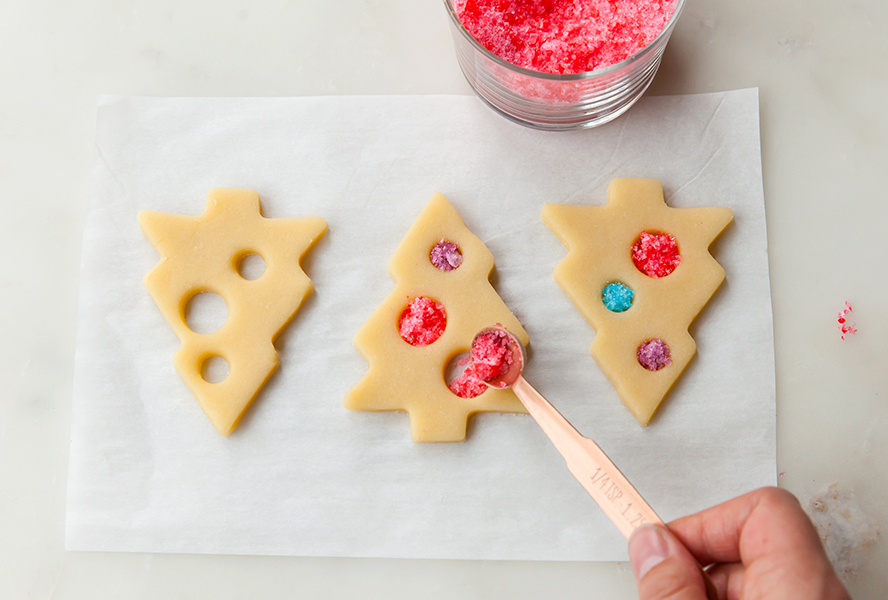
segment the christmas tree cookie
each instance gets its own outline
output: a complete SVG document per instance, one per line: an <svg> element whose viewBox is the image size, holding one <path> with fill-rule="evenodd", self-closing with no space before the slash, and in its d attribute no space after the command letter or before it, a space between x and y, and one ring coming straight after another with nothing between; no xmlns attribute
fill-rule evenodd
<svg viewBox="0 0 888 600"><path fill-rule="evenodd" d="M208 194L205 212L197 217L149 211L139 211L138 220L144 233L161 257L161 261L145 277L144 283L168 323L180 340L181 346L173 358L175 368L221 436L233 431L246 410L280 362L272 342L293 317L314 286L300 267L300 259L326 232L326 222L317 217L267 219L261 216L259 194L251 189L212 189ZM190 329L185 319L185 307L193 296L208 291L220 295L227 305L229 315L221 328L211 333L198 333ZM207 361L218 357L225 360L230 370L221 382L207 382L202 372ZM259 255L265 261L265 270L258 278L249 279L242 275L241 263L249 255Z"/></svg>
<svg viewBox="0 0 888 600"><path fill-rule="evenodd" d="M456 211L442 194L434 194L396 250L387 266L396 286L354 336L354 345L369 363L368 373L346 394L344 407L359 411L405 411L409 415L412 439L417 442L457 442L465 439L468 416L478 412L526 412L517 397L510 390L494 390L462 380L449 387L445 381L445 370L455 357L470 350L474 335L484 327L498 323L512 332L526 345L528 341L526 332L490 284L489 277L494 265L493 256L484 244L470 232Z"/></svg>
<svg viewBox="0 0 888 600"><path fill-rule="evenodd" d="M592 355L616 389L622 401L643 426L649 422L663 399L684 371L696 352L696 344L687 329L724 280L725 272L710 254L708 248L734 218L729 208L672 208L666 206L661 183L655 179L614 179L608 187L608 202L605 206L545 205L542 211L542 219L568 250L567 256L554 269L555 280L596 333L591 348Z"/></svg>

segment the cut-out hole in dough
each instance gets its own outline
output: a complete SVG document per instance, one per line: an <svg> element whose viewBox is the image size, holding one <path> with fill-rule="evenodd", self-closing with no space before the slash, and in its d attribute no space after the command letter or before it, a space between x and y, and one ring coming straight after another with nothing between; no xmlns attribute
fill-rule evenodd
<svg viewBox="0 0 888 600"><path fill-rule="evenodd" d="M681 261L678 245L674 236L668 233L656 231L642 231L636 239L631 249L631 255L633 262L639 271L652 278L658 278L668 276L677 268Z"/></svg>
<svg viewBox="0 0 888 600"><path fill-rule="evenodd" d="M637 349L637 358L640 365L650 371L657 371L666 367L672 364L671 353L669 346L666 342L659 338L646 339Z"/></svg>
<svg viewBox="0 0 888 600"><path fill-rule="evenodd" d="M208 383L220 383L228 377L229 371L229 365L227 361L220 356L210 356L201 363L200 372L201 378Z"/></svg>
<svg viewBox="0 0 888 600"><path fill-rule="evenodd" d="M210 334L220 329L226 322L228 315L228 307L223 298L214 292L204 291L193 295L186 304L184 311L185 323L191 331L200 334Z"/></svg>
<svg viewBox="0 0 888 600"><path fill-rule="evenodd" d="M448 272L456 269L463 263L463 255L458 245L445 239L442 239L431 248L429 259L431 263L440 271Z"/></svg>
<svg viewBox="0 0 888 600"><path fill-rule="evenodd" d="M609 311L620 313L624 312L632 306L634 299L634 291L629 287L619 282L613 282L604 287L602 294L602 302Z"/></svg>
<svg viewBox="0 0 888 600"><path fill-rule="evenodd" d="M423 347L434 343L443 334L446 327L446 314L443 304L423 296L419 296L410 301L407 306L401 313L398 320L398 328L401 338L412 346Z"/></svg>
<svg viewBox="0 0 888 600"><path fill-rule="evenodd" d="M470 351L457 354L447 362L444 371L444 380L449 390L458 397L466 399L475 398L488 389L483 380L476 374Z"/></svg>
<svg viewBox="0 0 888 600"><path fill-rule="evenodd" d="M265 273L266 267L266 263L264 259L261 255L254 253L249 253L238 257L236 264L237 271L241 277L247 280L254 280L258 279Z"/></svg>

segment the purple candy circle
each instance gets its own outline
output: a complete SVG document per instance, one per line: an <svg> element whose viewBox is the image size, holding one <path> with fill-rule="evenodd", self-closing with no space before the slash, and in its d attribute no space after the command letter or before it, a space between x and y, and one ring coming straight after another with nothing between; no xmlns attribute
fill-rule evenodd
<svg viewBox="0 0 888 600"><path fill-rule="evenodd" d="M657 338L653 338L644 341L637 349L637 357L639 364L649 371L657 371L672 364L670 348L662 339Z"/></svg>
<svg viewBox="0 0 888 600"><path fill-rule="evenodd" d="M442 239L433 246L430 253L430 261L436 268L442 271L448 272L457 268L462 264L463 256L458 245L452 242Z"/></svg>

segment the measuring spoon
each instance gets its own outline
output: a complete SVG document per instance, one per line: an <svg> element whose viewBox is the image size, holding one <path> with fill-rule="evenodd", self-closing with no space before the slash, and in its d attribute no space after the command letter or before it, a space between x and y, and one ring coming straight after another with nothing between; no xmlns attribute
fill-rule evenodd
<svg viewBox="0 0 888 600"><path fill-rule="evenodd" d="M568 469L628 540L634 530L643 524L653 524L666 527L663 521L595 442L583 436L538 392L527 381L522 374L527 359L525 348L513 334L504 328L493 326L479 331L473 341L473 348L483 338L492 336L507 348L512 355L504 361L506 365L503 373L483 381L490 387L496 389L511 388L566 461ZM709 598L717 600L716 591L705 570L700 567Z"/></svg>

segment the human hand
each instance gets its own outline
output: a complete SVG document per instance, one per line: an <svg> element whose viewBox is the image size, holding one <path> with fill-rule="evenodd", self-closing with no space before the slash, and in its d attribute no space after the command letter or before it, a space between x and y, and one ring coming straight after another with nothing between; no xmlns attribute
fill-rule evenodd
<svg viewBox="0 0 888 600"><path fill-rule="evenodd" d="M851 600L849 596L830 565L814 527L794 496L781 488L761 488L690 516L669 523L668 530L650 524L637 529L629 539L629 554L641 600L706 600L706 593L699 565L714 565L707 570L721 600Z"/></svg>

